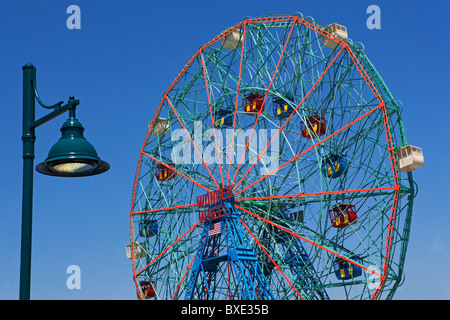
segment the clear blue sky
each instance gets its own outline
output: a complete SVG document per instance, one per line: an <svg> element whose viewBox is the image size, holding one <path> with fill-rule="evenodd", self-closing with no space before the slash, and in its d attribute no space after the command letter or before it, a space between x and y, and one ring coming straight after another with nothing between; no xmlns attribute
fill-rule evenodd
<svg viewBox="0 0 450 320"><path fill-rule="evenodd" d="M22 101L22 66L30 60L37 68L37 82L41 98L48 104L67 99L72 95L81 100L77 116L86 129L85 135L95 146L101 157L111 164L110 172L102 175L77 179L64 179L35 174L31 298L36 299L136 299L132 277L131 263L125 257L125 246L129 241L129 216L133 181L140 150L148 125L164 92L184 65L199 47L228 27L236 24L246 17L300 12L323 24L337 22L347 26L351 40L364 43L368 56L382 76L394 97L404 102L403 118L409 143L424 148L425 166L413 174L420 190L414 205L411 234L406 261L406 281L396 294L395 299L450 299L449 208L449 117L448 95L450 91L449 73L450 39L448 33L449 1L302 1L255 1L187 1L91 0L87 1L43 0L38 1L0 0L0 97L1 113L0 201L0 299L18 299L19 283L22 174L21 141ZM60 136L59 130L66 117L62 116L36 130L36 164L44 160L50 147ZM66 286L66 267L76 264L81 268L81 290L69 290ZM70 30L66 27L67 7L76 3L81 9L81 30ZM366 27L367 7L376 3L381 9L381 30L370 30ZM47 111L37 107L38 118Z"/></svg>

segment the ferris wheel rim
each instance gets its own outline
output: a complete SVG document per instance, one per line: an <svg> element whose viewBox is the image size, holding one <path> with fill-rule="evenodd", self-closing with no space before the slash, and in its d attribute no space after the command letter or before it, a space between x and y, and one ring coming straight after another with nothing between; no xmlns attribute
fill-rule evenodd
<svg viewBox="0 0 450 320"><path fill-rule="evenodd" d="M280 16L278 17L270 17L245 20L233 27L227 29L212 40L200 48L194 56L189 61L177 76L172 84L164 94L161 102L158 107L157 111L149 126L149 129L139 156L139 163L133 190L132 205L130 216L131 223L133 223L133 215L167 210L168 208L153 209L153 211L135 211L133 206L137 183L137 177L139 173L141 160L143 156L147 156L163 165L163 163L154 157L144 151L150 132L155 124L157 116L165 100L174 108L167 95L193 62L194 59L199 55L204 64L202 53L204 49L215 43L233 31L243 26L245 28L250 23L265 23L272 22L293 21L292 28L299 22L316 32L335 41L340 42L342 47L335 57L335 60L344 49L351 57L355 65L370 88L380 102L378 106L366 113L367 114L374 112L376 110L381 109L383 113L383 118L387 118L386 109L385 104L377 90L376 86L372 82L370 77L353 52L349 45L345 42L334 36L318 26L307 21L302 18L295 16ZM395 179L395 185L391 187L384 187L376 189L378 190L394 190L395 194L394 198L394 202L391 213L391 220L390 225L393 225L395 221L395 208L398 195L399 184L394 160L393 147L389 146L390 140L388 136L388 148L391 158L392 168ZM212 191L198 182L184 176L198 187L200 186L207 191ZM386 263L382 275L378 275L384 283L387 272ZM389 125L385 120L385 131L389 137ZM320 145L323 141L330 138L329 135L312 146ZM134 256L133 258L133 271L136 284L137 284L136 275L136 271L134 268ZM196 205L194 203L186 204L181 207L192 207ZM245 177L245 175L234 187L233 191L235 190ZM386 253L385 261L389 260L389 252ZM183 174L175 169L173 170L182 177ZM375 299L380 291L376 291L373 296ZM131 234L132 241L134 241L134 235L132 229ZM337 256L348 260L348 259L333 252ZM363 114L354 122L366 116ZM345 190L341 192L351 192L355 190ZM246 209L238 206L239 209L245 211ZM387 239L393 236L388 233ZM212 118L211 104L210 106L210 113ZM214 181L217 187L219 186L217 181ZM367 269L365 266L360 265L360 267ZM372 188L367 190L373 191L375 189ZM352 263L358 264L355 260ZM258 112L258 117L262 113ZM224 185L222 175L222 185ZM241 190L237 195L245 190ZM388 228L389 232L393 228ZM267 97L267 93L264 100L264 102ZM237 174L237 170L235 176L233 183ZM208 90L207 84L205 89ZM236 103L236 111L237 109L237 101ZM302 104L300 103L297 108ZM213 175L210 176L214 179ZM190 230L194 228L193 226ZM236 101L238 96L237 94ZM214 128L214 120L213 125Z"/></svg>

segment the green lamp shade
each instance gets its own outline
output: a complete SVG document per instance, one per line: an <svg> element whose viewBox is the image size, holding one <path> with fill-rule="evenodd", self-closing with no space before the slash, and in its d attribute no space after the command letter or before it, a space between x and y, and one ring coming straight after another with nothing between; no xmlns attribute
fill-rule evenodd
<svg viewBox="0 0 450 320"><path fill-rule="evenodd" d="M94 175L105 172L110 168L108 163L100 159L94 147L83 136L84 129L79 121L74 118L69 118L63 125L61 129L62 135L61 139L55 143L49 152L47 159L43 162L36 166L36 170L41 173L54 176L71 177L77 177Z"/></svg>

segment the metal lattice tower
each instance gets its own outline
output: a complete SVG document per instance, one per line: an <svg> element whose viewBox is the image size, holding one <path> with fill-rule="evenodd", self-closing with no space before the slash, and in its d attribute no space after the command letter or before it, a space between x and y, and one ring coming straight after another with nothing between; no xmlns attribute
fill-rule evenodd
<svg viewBox="0 0 450 320"><path fill-rule="evenodd" d="M247 300L265 300L274 298L257 258L247 238L239 221L239 216L234 206L234 197L232 196L225 200L216 202L209 205L208 212L203 220L204 226L201 240L191 272L186 291L186 300L211 300L218 299ZM216 216L213 214L221 205L224 211ZM220 297L220 293L227 293L226 297ZM218 272L222 277L217 277Z"/></svg>

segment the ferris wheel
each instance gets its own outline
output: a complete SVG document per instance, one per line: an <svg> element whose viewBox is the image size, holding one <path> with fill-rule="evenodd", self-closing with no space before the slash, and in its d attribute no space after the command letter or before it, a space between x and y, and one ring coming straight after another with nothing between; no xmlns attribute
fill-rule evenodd
<svg viewBox="0 0 450 320"><path fill-rule="evenodd" d="M407 144L401 117L401 103L393 98L382 79L366 56L362 45L350 41L345 27L335 23L324 27L311 18L297 14L290 16L272 16L246 19L221 33L198 50L182 69L165 93L152 119L140 153L134 184L130 217L131 241L127 248L127 256L132 262L133 277L139 299L236 300L281 299L389 299L404 280L403 268L410 229L413 199L417 191L411 171L424 165L421 149Z"/></svg>

